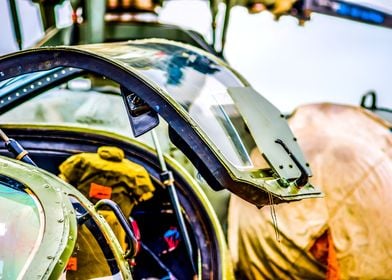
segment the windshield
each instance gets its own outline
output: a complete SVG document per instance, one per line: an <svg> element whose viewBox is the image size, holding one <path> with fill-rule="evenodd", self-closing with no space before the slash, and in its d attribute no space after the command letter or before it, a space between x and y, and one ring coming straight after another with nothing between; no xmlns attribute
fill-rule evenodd
<svg viewBox="0 0 392 280"><path fill-rule="evenodd" d="M24 275L25 271L32 260L39 244L42 235L41 231L43 227L41 223L39 212L40 208L37 200L32 194L27 192L21 184L7 177L1 175L0 178L0 266L0 279L18 279Z"/></svg>
<svg viewBox="0 0 392 280"><path fill-rule="evenodd" d="M249 155L256 144L233 100L228 93L228 88L235 87L244 87L243 82L221 62L207 54L196 49L188 48L180 44L173 44L157 40L153 42L146 41L80 46L91 52L102 54L122 62L132 67L138 72L151 80L168 93L167 98L180 105L184 114L190 116L220 153L232 164L238 168L248 168L253 166ZM0 111L16 99L28 98L27 95L34 96L38 94L37 86L46 87L46 91L35 98L29 105L18 106L18 110L12 110L1 116L1 122L20 122L33 120L39 122L73 122L103 127L128 135L130 131L128 118L121 98L119 94L119 85L103 77L94 76L73 68L56 68L51 70L28 74L2 82L0 86ZM67 75L73 78L77 75L85 80L64 80ZM116 108L117 115L112 113L114 104ZM107 92L109 87L112 94L102 94Z"/></svg>
<svg viewBox="0 0 392 280"><path fill-rule="evenodd" d="M86 73L74 68L63 68L59 67L48 71L41 71L22 75L12 79L9 79L0 83L0 111L4 112L0 118L0 123L31 123L74 124L102 129L107 129L130 137L131 132L127 115L118 84L114 83L103 77ZM24 101L28 101L17 106L13 105ZM113 114L113 110L117 113Z"/></svg>
<svg viewBox="0 0 392 280"><path fill-rule="evenodd" d="M249 154L255 144L241 116L227 90L231 87L243 87L244 85L238 77L222 63L217 63L217 59L213 59L195 49L186 48L179 44L170 44L162 42L134 41L136 42L84 46L88 51L98 52L120 61L136 69L161 87L166 90L170 98L175 99L204 132L217 147L220 152L235 166L244 168L252 166Z"/></svg>

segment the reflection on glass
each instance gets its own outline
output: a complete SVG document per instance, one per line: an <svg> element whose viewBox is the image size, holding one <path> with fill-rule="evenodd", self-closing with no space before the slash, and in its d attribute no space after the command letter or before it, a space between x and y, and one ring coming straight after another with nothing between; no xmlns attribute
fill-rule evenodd
<svg viewBox="0 0 392 280"><path fill-rule="evenodd" d="M19 87L19 86L29 84L29 82L33 81L54 72L60 68L51 69L51 70L35 72L22 75L12 78L0 82L0 97L9 92Z"/></svg>
<svg viewBox="0 0 392 280"><path fill-rule="evenodd" d="M118 85L107 79L87 74L71 80L58 86L54 86L39 95L2 114L0 118L0 123L51 123L62 124L69 123L101 129L108 129L129 136L131 135L131 131L125 108ZM8 94L14 90L15 82L0 89L0 93ZM20 84L23 80L22 88L32 88L27 79L27 75L23 75L24 79L19 79ZM52 73L49 71L41 71L30 75L46 77L45 75ZM22 98L22 94L13 94L12 99ZM0 110L3 105L0 101Z"/></svg>
<svg viewBox="0 0 392 280"><path fill-rule="evenodd" d="M167 98L181 106L184 114L188 114L217 148L231 163L240 168L245 168L253 166L249 155L255 144L241 115L227 92L227 88L244 86L236 74L219 61L204 53L193 48L188 48L180 44L173 44L167 41L147 41L146 40L122 43L102 44L82 46L80 48L118 60L145 76L162 88L168 93ZM69 122L113 130L122 134L130 135L129 123L123 102L119 94L118 84L113 83L104 77L99 77L89 74L81 75L86 83L81 83L82 79L75 79L58 87L54 86L43 94L1 116L0 122L20 122L32 120L36 122ZM35 74L1 84L0 92L8 93L23 81L23 87L32 87L26 80L53 70L39 72ZM11 98L21 98L16 94ZM56 69L61 72L61 68Z"/></svg>
<svg viewBox="0 0 392 280"><path fill-rule="evenodd" d="M237 76L227 68L205 55L194 50L173 44L141 41L142 43L132 42L107 46L101 45L88 46L89 51L100 52L111 57L117 59L134 68L163 88L169 93L170 97L175 99L188 113L229 161L238 167L249 167L253 165L250 159L249 155L255 144L244 122L233 101L227 92L227 88L243 86Z"/></svg>
<svg viewBox="0 0 392 280"><path fill-rule="evenodd" d="M40 234L40 228L41 224L39 214L39 209L33 197L21 189L19 184L9 179L5 180L0 176L0 279L16 279L22 276L24 272L31 260L35 251Z"/></svg>

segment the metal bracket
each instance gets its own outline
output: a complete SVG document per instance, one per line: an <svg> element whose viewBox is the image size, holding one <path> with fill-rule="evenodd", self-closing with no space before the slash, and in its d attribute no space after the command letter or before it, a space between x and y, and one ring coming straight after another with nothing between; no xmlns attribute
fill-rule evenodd
<svg viewBox="0 0 392 280"><path fill-rule="evenodd" d="M133 231L132 232L132 228L127 219L118 205L118 204L111 200L107 199L103 199L98 201L95 205L95 209L98 210L104 206L106 206L110 208L113 212L117 218L125 232L128 239L131 245L129 250L125 253L125 257L128 258L136 257L138 245L138 241Z"/></svg>

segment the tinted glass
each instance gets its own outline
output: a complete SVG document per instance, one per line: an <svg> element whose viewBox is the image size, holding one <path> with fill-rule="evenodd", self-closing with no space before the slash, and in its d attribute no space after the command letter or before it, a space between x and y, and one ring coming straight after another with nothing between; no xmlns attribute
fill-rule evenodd
<svg viewBox="0 0 392 280"><path fill-rule="evenodd" d="M28 98L30 96L35 96L26 102L8 111L0 116L0 123L55 123L59 124L68 123L91 127L108 129L116 132L130 136L131 132L127 115L120 93L119 86L109 80L102 77L86 74L82 74L77 78L70 77L71 81L63 82L56 86L56 79L60 79L63 71L64 70L57 68L50 71L41 71L20 76L0 83L0 109L8 103L16 99ZM47 84L52 85L47 89L44 88ZM40 95L36 96L38 92L42 92L41 87L43 91Z"/></svg>
<svg viewBox="0 0 392 280"><path fill-rule="evenodd" d="M185 116L189 116L204 133L211 145L215 145L218 151L229 161L238 168L245 168L254 166L249 156L256 143L248 130L242 116L226 89L233 87L244 87L242 80L222 62L211 56L196 49L186 47L180 44L172 44L165 42L134 41L123 43L103 44L80 46L80 48L115 59L131 67L164 90L163 94L167 93L166 98L179 106ZM89 126L102 127L129 135L131 131L123 102L119 96L102 94L108 90L118 94L118 85L104 78L81 74L88 80L86 85L78 85L73 81L55 87L54 79L59 79L70 72L76 71L69 68L49 70L43 77L36 73L4 82L0 91L0 109L21 96L35 91L40 82L47 83L53 87L44 94L36 98L31 102L5 114L0 118L0 122L24 122L32 120L36 122L74 122ZM22 79L27 82L21 84Z"/></svg>
<svg viewBox="0 0 392 280"><path fill-rule="evenodd" d="M252 166L249 155L251 150L255 145L253 139L248 131L244 122L231 97L227 92L228 87L242 87L243 83L237 76L223 64L196 50L173 44L141 41L118 43L111 45L95 45L85 46L88 50L101 53L126 64L136 69L168 92L168 98L173 98L190 116L231 163L239 167L247 167Z"/></svg>

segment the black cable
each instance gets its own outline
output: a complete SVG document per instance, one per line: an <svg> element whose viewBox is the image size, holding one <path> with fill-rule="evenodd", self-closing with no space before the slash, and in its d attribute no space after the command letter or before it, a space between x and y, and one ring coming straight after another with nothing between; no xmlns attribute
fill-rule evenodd
<svg viewBox="0 0 392 280"><path fill-rule="evenodd" d="M159 258L154 252L147 247L143 242L139 241L142 248L148 252L154 260L158 263L160 267L168 273L168 275L169 279L173 280L177 280L177 279L171 271Z"/></svg>

